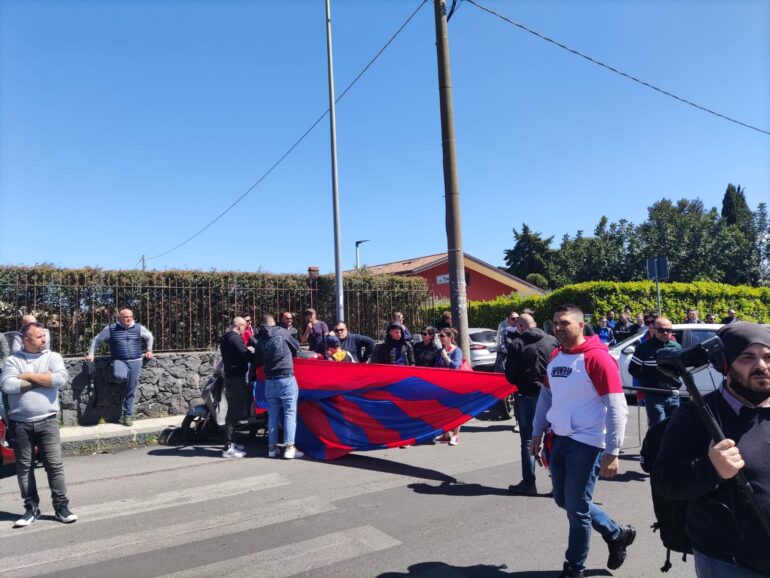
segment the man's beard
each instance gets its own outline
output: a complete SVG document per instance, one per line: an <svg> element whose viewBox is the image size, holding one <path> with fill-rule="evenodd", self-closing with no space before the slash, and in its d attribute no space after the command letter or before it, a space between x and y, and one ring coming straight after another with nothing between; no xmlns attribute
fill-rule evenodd
<svg viewBox="0 0 770 578"><path fill-rule="evenodd" d="M730 368L729 373L731 379L729 386L734 392L747 401L755 406L759 405L770 397L770 390L761 390L759 391L750 389L744 384L742 382L737 374ZM752 377L749 374L749 379Z"/></svg>

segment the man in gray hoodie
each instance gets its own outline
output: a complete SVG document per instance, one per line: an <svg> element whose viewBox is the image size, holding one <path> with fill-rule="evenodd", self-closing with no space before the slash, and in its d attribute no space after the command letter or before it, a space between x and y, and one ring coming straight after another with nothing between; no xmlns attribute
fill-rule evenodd
<svg viewBox="0 0 770 578"><path fill-rule="evenodd" d="M14 527L28 526L40 516L39 499L34 472L34 448L38 447L47 475L56 519L64 523L73 523L78 517L68 509L58 421L59 404L58 390L68 382L68 375L62 357L46 348L46 334L43 325L33 321L22 329L23 349L11 355L5 362L0 380L0 389L8 395L9 404L8 411L10 427L13 431L17 478L26 511L24 515L15 521Z"/></svg>
<svg viewBox="0 0 770 578"><path fill-rule="evenodd" d="M303 453L295 449L296 418L298 394L298 385L294 376L293 358L299 349L299 342L282 327L276 326L274 318L266 314L262 316L260 328L257 334L253 363L254 367L264 367L265 375L265 395L268 405L268 457L278 458L281 454L278 448L278 426L283 416L284 446L282 458L291 459L302 457Z"/></svg>

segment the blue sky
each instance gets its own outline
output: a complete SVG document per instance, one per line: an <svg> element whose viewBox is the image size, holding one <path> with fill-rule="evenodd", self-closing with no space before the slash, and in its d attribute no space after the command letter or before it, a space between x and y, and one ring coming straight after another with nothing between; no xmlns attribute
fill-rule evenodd
<svg viewBox="0 0 770 578"><path fill-rule="evenodd" d="M249 188L328 107L324 0L182 0L1 0L0 12L0 263L132 268L143 254L149 258L167 251L199 230ZM463 2L449 25L465 252L499 266L522 222L550 237L592 229L601 217L642 222L648 206L660 198L701 198L707 206L719 206L728 182L743 185L751 208L770 199L770 137L686 106L578 58ZM338 164L344 268L354 266L356 239L372 239L362 247L362 263L377 264L446 250L433 6L429 1L337 107ZM510 18L652 84L764 130L770 130L770 3L763 0L478 1ZM302 273L311 264L331 273L334 261L328 121L323 121L288 158L230 213L186 246L147 262L148 268L184 268ZM419 0L332 0L335 81L338 95L419 4Z"/></svg>

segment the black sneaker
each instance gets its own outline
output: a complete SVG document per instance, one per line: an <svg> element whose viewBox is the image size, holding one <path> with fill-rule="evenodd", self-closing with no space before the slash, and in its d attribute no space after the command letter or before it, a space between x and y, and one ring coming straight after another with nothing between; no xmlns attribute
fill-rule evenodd
<svg viewBox="0 0 770 578"><path fill-rule="evenodd" d="M70 511L67 506L62 506L56 510L55 516L57 520L63 523L69 524L74 522L78 520L78 516Z"/></svg>
<svg viewBox="0 0 770 578"><path fill-rule="evenodd" d="M565 562L563 566L563 570L559 577L560 578L584 578L584 570L578 570L571 566Z"/></svg>
<svg viewBox="0 0 770 578"><path fill-rule="evenodd" d="M515 485L510 485L507 490L514 495L537 496L537 489L535 484L530 485L526 485L524 481L522 481Z"/></svg>
<svg viewBox="0 0 770 578"><path fill-rule="evenodd" d="M40 517L41 513L38 507L27 507L25 514L14 522L14 527L25 527L30 525L36 520Z"/></svg>
<svg viewBox="0 0 770 578"><path fill-rule="evenodd" d="M630 525L620 525L620 535L614 540L607 542L609 551L609 555L607 565L608 569L613 570L618 569L625 561L627 552L626 551L627 547L633 543L636 535L636 531L634 527Z"/></svg>

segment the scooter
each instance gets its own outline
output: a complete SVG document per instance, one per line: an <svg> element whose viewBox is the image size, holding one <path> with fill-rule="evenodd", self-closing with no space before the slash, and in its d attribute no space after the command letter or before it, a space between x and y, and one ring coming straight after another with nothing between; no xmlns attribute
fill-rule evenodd
<svg viewBox="0 0 770 578"><path fill-rule="evenodd" d="M189 444L205 442L219 430L224 430L227 411L227 401L223 391L224 387L224 377L216 370L204 387L202 393L204 404L198 405L189 410L174 437ZM255 436L262 430L267 431L267 410L256 406L252 401L248 417L239 421L236 427L236 431L248 431L248 435Z"/></svg>

